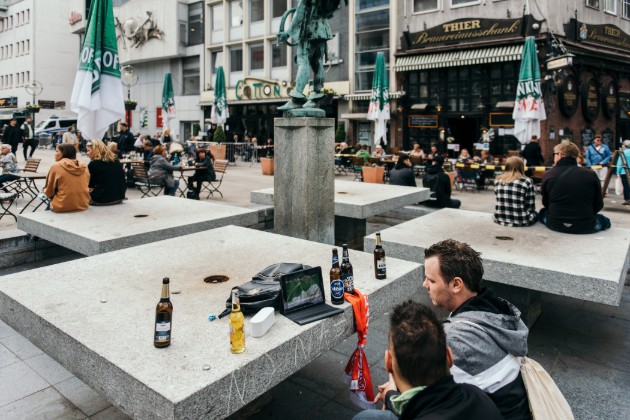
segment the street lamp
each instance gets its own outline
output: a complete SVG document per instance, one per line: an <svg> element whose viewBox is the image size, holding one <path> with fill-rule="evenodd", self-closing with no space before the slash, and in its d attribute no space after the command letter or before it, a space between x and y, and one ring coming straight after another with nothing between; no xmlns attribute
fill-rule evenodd
<svg viewBox="0 0 630 420"><path fill-rule="evenodd" d="M36 97L42 93L43 89L43 85L39 82L34 80L31 84L25 86L25 90L26 90L28 94L32 96L32 105L36 105ZM35 110L31 110L32 123L33 131L34 136L35 125L36 127L35 120Z"/></svg>
<svg viewBox="0 0 630 420"><path fill-rule="evenodd" d="M135 68L129 65L127 65L121 68L121 81L123 85L127 87L127 99L130 100L130 88L138 83L139 78L135 73ZM126 108L126 122L128 126L130 126L131 114L131 109Z"/></svg>

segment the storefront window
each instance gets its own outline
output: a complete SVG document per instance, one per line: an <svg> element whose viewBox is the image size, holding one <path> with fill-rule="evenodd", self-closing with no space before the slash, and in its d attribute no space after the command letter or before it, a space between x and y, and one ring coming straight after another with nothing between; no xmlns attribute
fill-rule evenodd
<svg viewBox="0 0 630 420"><path fill-rule="evenodd" d="M517 67L520 62L506 62L501 64L495 64L490 67L490 94L491 96L490 101L494 106L497 102L514 100L516 92Z"/></svg>
<svg viewBox="0 0 630 420"><path fill-rule="evenodd" d="M376 7L386 6L389 5L389 0L359 0L358 3L358 9L361 10L368 9Z"/></svg>
<svg viewBox="0 0 630 420"><path fill-rule="evenodd" d="M230 51L230 71L233 72L238 72L243 71L242 48L238 47L236 48L231 48Z"/></svg>
<svg viewBox="0 0 630 420"><path fill-rule="evenodd" d="M389 27L389 9L377 11L366 13L357 14L356 19L356 27L357 33L360 32L380 29Z"/></svg>
<svg viewBox="0 0 630 420"><path fill-rule="evenodd" d="M200 92L200 65L198 55L193 57L188 57L183 59L183 95L198 95Z"/></svg>
<svg viewBox="0 0 630 420"><path fill-rule="evenodd" d="M215 31L219 31L224 29L224 24L223 26L224 18L223 13L224 9L222 4L214 6L211 8L212 14L212 30Z"/></svg>
<svg viewBox="0 0 630 420"><path fill-rule="evenodd" d="M250 66L251 70L260 70L264 69L264 46L261 42L256 44L251 44L250 49Z"/></svg>
<svg viewBox="0 0 630 420"><path fill-rule="evenodd" d="M264 21L264 0L250 0L250 21L253 22Z"/></svg>
<svg viewBox="0 0 630 420"><path fill-rule="evenodd" d="M423 12L435 10L438 8L438 0L414 0L414 13L418 13Z"/></svg>

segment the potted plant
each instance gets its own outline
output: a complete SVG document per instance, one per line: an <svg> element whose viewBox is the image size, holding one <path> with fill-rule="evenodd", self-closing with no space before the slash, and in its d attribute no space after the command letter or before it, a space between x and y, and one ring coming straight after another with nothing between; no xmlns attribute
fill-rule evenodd
<svg viewBox="0 0 630 420"><path fill-rule="evenodd" d="M27 112L32 113L38 113L40 110L40 106L36 104L28 104L26 107Z"/></svg>
<svg viewBox="0 0 630 420"><path fill-rule="evenodd" d="M384 183L384 170L385 170L384 166L380 166L373 164L372 166L368 165L362 167L363 178L363 182L370 183L380 183L380 184Z"/></svg>
<svg viewBox="0 0 630 420"><path fill-rule="evenodd" d="M216 161L217 160L225 160L226 156L226 145L221 143L224 143L226 139L226 136L222 126L218 125L214 132L212 140L213 142L218 143L210 145L210 149Z"/></svg>
<svg viewBox="0 0 630 420"><path fill-rule="evenodd" d="M138 102L132 99L128 98L124 100L125 109L130 111L135 110Z"/></svg>
<svg viewBox="0 0 630 420"><path fill-rule="evenodd" d="M263 176L264 175L274 175L274 158L272 157L261 157L260 159L262 171Z"/></svg>

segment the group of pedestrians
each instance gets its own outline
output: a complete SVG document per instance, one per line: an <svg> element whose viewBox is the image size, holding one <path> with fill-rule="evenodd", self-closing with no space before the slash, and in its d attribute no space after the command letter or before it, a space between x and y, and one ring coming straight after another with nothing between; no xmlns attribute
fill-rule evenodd
<svg viewBox="0 0 630 420"><path fill-rule="evenodd" d="M19 144L23 144L23 155L25 162L28 158L32 158L34 153L38 146L38 142L36 139L31 117L27 117L22 125L18 126L16 118L11 119L10 123L4 129L2 133L2 143L10 145L12 155L16 155Z"/></svg>

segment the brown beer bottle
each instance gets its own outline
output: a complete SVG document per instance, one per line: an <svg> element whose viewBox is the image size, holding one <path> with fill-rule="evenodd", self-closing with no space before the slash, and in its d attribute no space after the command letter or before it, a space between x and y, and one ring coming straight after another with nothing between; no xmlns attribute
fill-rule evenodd
<svg viewBox="0 0 630 420"><path fill-rule="evenodd" d="M380 233L376 233L376 245L374 251L374 258L375 278L381 280L386 279L386 269L385 252L382 246Z"/></svg>
<svg viewBox="0 0 630 420"><path fill-rule="evenodd" d="M344 285L344 292L354 294L354 287L353 268L350 262L349 258L348 245L343 243L343 249L341 269L341 278Z"/></svg>
<svg viewBox="0 0 630 420"><path fill-rule="evenodd" d="M245 341L244 320L244 316L240 307L240 303L239 292L237 288L233 288L232 291L232 310L229 317L231 352L234 353L241 353L245 351Z"/></svg>
<svg viewBox="0 0 630 420"><path fill-rule="evenodd" d="M344 286L341 280L341 272L339 263L338 252L336 248L333 248L332 253L332 266L330 270L330 281L331 299L331 303L336 305L340 305L344 303Z"/></svg>
<svg viewBox="0 0 630 420"><path fill-rule="evenodd" d="M172 316L173 310L173 306L170 300L169 284L170 282L169 278L164 278L162 288L161 298L156 307L154 342L154 346L158 348L168 347L171 343Z"/></svg>

